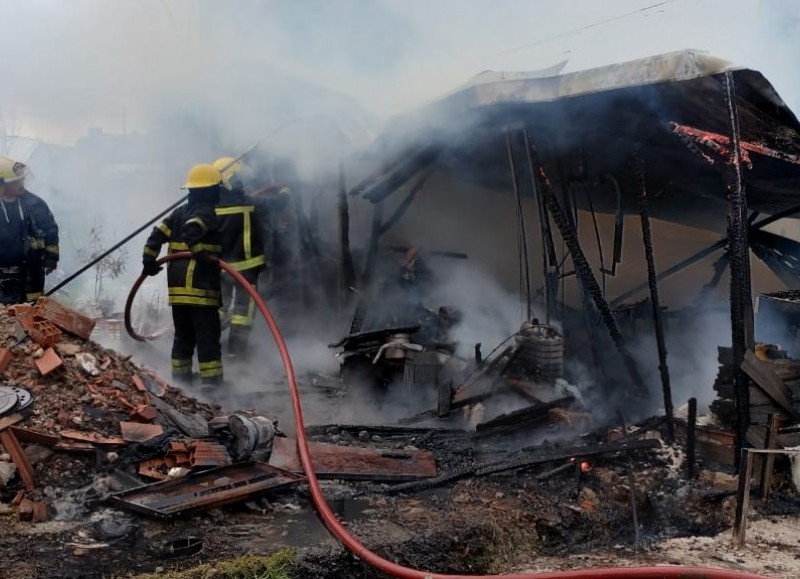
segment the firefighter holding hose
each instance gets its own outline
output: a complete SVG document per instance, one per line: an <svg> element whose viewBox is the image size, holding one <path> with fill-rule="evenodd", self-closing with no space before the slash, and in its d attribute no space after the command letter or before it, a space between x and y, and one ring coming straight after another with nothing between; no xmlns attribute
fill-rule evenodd
<svg viewBox="0 0 800 579"><path fill-rule="evenodd" d="M221 356L221 322L218 313L222 303L219 269L217 265L205 258L206 253L218 257L221 253L220 234L214 207L219 203L222 177L218 169L209 164L197 164L189 170L184 188L188 190L188 199L153 229L145 245L143 253L143 275L154 276L162 269L156 262L162 245L167 242L169 253L190 251L193 258L172 261L167 265L168 297L172 312L175 331L171 357L172 375L176 381L191 382L193 357L196 348L201 385L213 387L222 383L223 367Z"/></svg>
<svg viewBox="0 0 800 579"><path fill-rule="evenodd" d="M222 182L220 202L215 211L219 227L222 249L222 258L243 275L252 286L257 289L259 274L265 269L266 265L260 212L253 200L246 195L243 182L244 164L231 157L221 157L212 164L221 172ZM223 275L222 280L223 302L232 304L232 312L228 342L228 355L232 357L245 356L255 315L255 305L244 290L236 285L229 275Z"/></svg>

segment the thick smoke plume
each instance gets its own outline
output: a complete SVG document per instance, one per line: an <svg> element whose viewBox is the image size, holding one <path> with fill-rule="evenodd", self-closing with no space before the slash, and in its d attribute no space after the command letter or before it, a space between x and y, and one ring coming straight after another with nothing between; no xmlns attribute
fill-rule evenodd
<svg viewBox="0 0 800 579"><path fill-rule="evenodd" d="M0 37L0 151L30 163L33 175L29 186L49 201L62 227L62 270L67 274L79 266L78 250L87 246L90 228L102 225L102 242L108 246L179 198L183 175L190 164L236 154L259 142L261 155L290 157L302 182L313 185L298 194L306 212L318 208L317 225L330 234L335 231L336 174L340 161L351 167L355 157L380 131L384 121L451 90L483 70L535 70L567 60L566 72L684 48L699 48L763 72L793 109L800 109L800 93L795 60L800 51L800 7L791 0L753 2L746 0L674 0L655 4L640 0L594 1L452 0L356 0L295 2L291 0L217 2L210 0L33 0L25 2L1 0L0 19L8 25ZM437 286L432 305L457 305L467 313L458 337L464 350L481 341L486 351L520 326L518 287L504 287L479 262L455 263L433 264L445 282ZM326 345L346 332L347 317L298 323L285 311L282 321L300 328L314 328L313 335L291 336L301 369L335 372L336 365ZM130 259L126 276L108 282L105 289L120 302L138 268L141 237L129 245ZM432 236L433 241L448 240L450 245L427 248L461 251L459 238L474 251L482 250L471 231L453 227ZM368 231L365 207L353 207L353 243L363 248ZM424 222L435 229L440 218L453 220L447 205L433 205ZM683 396L693 392L692 371L676 375L676 392ZM73 296L91 294L93 280L90 274L68 288ZM241 392L252 391L260 377L234 373ZM416 244L406 222L393 236ZM164 366L164 347L149 350L156 365ZM150 295L164 294L163 283L154 281ZM512 242L506 256L514 264L516 249ZM270 367L279 381L280 369L274 359ZM269 344L267 335L257 335L258 343ZM514 219L511 209L497 219ZM676 342L675 358L683 357ZM706 338L697 330L698 344Z"/></svg>

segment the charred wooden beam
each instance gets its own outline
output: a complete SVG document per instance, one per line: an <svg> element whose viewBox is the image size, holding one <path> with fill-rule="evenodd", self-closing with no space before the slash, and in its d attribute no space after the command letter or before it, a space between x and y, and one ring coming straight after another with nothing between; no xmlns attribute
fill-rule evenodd
<svg viewBox="0 0 800 579"><path fill-rule="evenodd" d="M697 415L697 398L690 398L688 402L687 435L686 451L687 473L688 478L693 479L695 475L696 463L696 437Z"/></svg>
<svg viewBox="0 0 800 579"><path fill-rule="evenodd" d="M548 403L532 405L497 417L477 425L475 437L482 438L515 432L521 430L530 430L548 424L551 410L558 408L567 408L574 403L575 399L571 396L567 396Z"/></svg>
<svg viewBox="0 0 800 579"><path fill-rule="evenodd" d="M467 466L456 470L441 474L431 479L394 485L385 491L392 494L402 492L415 492L438 487L454 481L473 476L485 476L513 470L525 470L538 465L572 459L586 458L621 453L626 453L653 450L662 446L659 440L646 439L642 440L632 440L627 443L614 443L564 448L540 447L530 447L525 455L509 460Z"/></svg>
<svg viewBox="0 0 800 579"><path fill-rule="evenodd" d="M741 368L747 350L754 346L754 326L750 276L747 201L741 168L742 156L739 127L738 111L733 74L727 71L724 77L726 100L730 123L731 136L730 166L728 172L728 250L730 257L730 292L732 343L736 372L734 378L735 399L737 407L736 447L737 451L743 448L746 443L746 435L749 424L749 391L748 380Z"/></svg>
<svg viewBox="0 0 800 579"><path fill-rule="evenodd" d="M344 169L343 165L340 161L339 170L339 195L338 199L339 221L340 245L340 309L343 310L348 305L351 289L356 283L355 267L353 261L350 243L350 221L348 201Z"/></svg>
<svg viewBox="0 0 800 579"><path fill-rule="evenodd" d="M539 188L534 167L529 136L527 130L523 132L526 154L526 158L532 190L536 202L541 241L542 272L544 287L545 311L546 315L545 320L548 325L552 319L557 319L557 312L556 308L559 274L559 267L552 232L543 197Z"/></svg>
<svg viewBox="0 0 800 579"><path fill-rule="evenodd" d="M552 191L550 181L540 163L536 162L537 174L544 197L545 204L571 254L577 275L582 285L591 298L609 332L610 336L620 355L631 379L635 394L640 397L647 395L647 388L636 364L617 325L610 307L604 296L590 265L583 251L575 229L562 209Z"/></svg>
<svg viewBox="0 0 800 579"><path fill-rule="evenodd" d="M642 229L642 236L645 253L648 280L659 363L659 371L662 384L662 390L666 419L667 439L670 443L674 441L674 414L669 370L667 362L667 353L662 313L660 303L649 215L644 163L637 149L635 162L638 181L638 203Z"/></svg>
<svg viewBox="0 0 800 579"><path fill-rule="evenodd" d="M400 163L378 180L363 191L363 197L374 203L382 202L403 185L416 174L432 165L441 153L438 146L428 146Z"/></svg>

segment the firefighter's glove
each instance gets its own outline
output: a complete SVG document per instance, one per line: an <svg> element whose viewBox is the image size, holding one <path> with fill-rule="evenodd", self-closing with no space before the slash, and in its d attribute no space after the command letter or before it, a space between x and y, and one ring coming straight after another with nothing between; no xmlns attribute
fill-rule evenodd
<svg viewBox="0 0 800 579"><path fill-rule="evenodd" d="M143 259L143 275L148 276L155 276L162 271L162 267L156 263L156 259L148 256Z"/></svg>

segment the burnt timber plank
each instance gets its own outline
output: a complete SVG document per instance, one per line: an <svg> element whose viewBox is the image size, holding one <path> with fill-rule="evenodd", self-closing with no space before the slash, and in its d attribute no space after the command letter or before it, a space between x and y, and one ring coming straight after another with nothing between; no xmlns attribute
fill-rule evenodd
<svg viewBox="0 0 800 579"><path fill-rule="evenodd" d="M800 414L794 410L791 401L786 392L784 382L780 377L773 369L769 363L758 359L752 351L748 350L745 354L741 367L744 372L752 379L761 390L769 396L781 411L796 420L800 419Z"/></svg>
<svg viewBox="0 0 800 579"><path fill-rule="evenodd" d="M346 447L333 444L309 442L308 446L315 472L320 479L358 480L363 481L413 481L437 476L437 471L433 454L427 451L398 451L356 447ZM278 437L274 440L272 453L269 462L271 466L297 473L304 473L297 450L295 439Z"/></svg>
<svg viewBox="0 0 800 579"><path fill-rule="evenodd" d="M547 403L530 406L496 417L488 421L476 425L476 436L482 437L516 431L522 429L538 427L549 421L549 413L551 409L568 407L576 400L571 395Z"/></svg>

